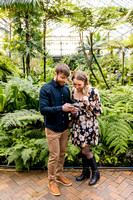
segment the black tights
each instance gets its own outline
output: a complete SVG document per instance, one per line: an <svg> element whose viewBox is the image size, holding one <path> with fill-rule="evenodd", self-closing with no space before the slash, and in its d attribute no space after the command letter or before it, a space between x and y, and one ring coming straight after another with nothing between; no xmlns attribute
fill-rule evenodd
<svg viewBox="0 0 133 200"><path fill-rule="evenodd" d="M87 159L89 159L93 157L93 154L90 150L90 146L85 146L85 147L81 149L83 155L85 155Z"/></svg>

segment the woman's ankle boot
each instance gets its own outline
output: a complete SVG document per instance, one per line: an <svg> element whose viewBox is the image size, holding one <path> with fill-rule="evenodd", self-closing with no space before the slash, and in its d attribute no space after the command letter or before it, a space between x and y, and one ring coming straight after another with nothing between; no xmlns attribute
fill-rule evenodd
<svg viewBox="0 0 133 200"><path fill-rule="evenodd" d="M90 181L89 184L89 185L93 185L97 183L97 182L100 178L100 173L97 167L96 161L94 155L93 158L89 159L88 158L88 163L91 168L92 172L92 176Z"/></svg>
<svg viewBox="0 0 133 200"><path fill-rule="evenodd" d="M89 167L87 163L87 159L85 155L82 155L82 156L83 170L81 174L77 177L76 176L76 181L81 181L85 179L86 178L90 178L90 171Z"/></svg>

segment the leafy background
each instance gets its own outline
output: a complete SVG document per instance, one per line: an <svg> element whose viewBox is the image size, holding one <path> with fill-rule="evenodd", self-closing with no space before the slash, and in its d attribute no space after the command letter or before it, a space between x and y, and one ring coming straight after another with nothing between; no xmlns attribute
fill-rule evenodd
<svg viewBox="0 0 133 200"><path fill-rule="evenodd" d="M42 85L52 79L54 75L54 68L58 62L65 62L70 68L72 73L77 70L81 70L85 71L89 79L90 84L99 90L103 112L103 114L98 117L100 134L99 145L91 147L99 166L133 166L133 50L133 34L124 39L118 38L114 40L110 38L110 33L116 29L120 25L127 24L132 27L133 23L133 10L121 7L110 7L91 8L79 5L80 3L73 4L72 0L42 1L13 0L7 1L1 0L0 5L0 18L6 25L0 53L0 164L11 165L15 165L17 170L22 170L25 168L29 170L34 167L38 167L47 168L47 165L49 152L43 124L43 116L40 115L39 108L39 92ZM69 27L73 27L78 34L80 43L74 54L63 56L55 60L49 53L46 47L46 40L52 29L50 24L56 25L60 25L65 22ZM68 146L66 154L65 166L81 166L80 149L75 147L68 141ZM72 89L71 75L67 82L68 88ZM121 72L121 77L119 81L117 72ZM83 34L86 33L86 39Z"/></svg>
<svg viewBox="0 0 133 200"><path fill-rule="evenodd" d="M43 116L39 113L38 108L38 104L39 86L35 86L31 79L27 80L14 77L8 82L4 85L3 94L6 98L4 106L4 111L1 115L0 126L0 153L1 161L5 164L11 164L15 165L17 170L21 170L24 168L30 169L32 167L39 167L46 168L47 166L49 151L44 129L43 124ZM97 161L99 165L104 166L131 166L133 161L132 153L133 141L133 130L132 132L133 124L133 95L131 86L118 86L117 88L113 88L112 91L104 91L99 89L100 96L103 112L103 114L98 117L100 134L99 143L97 146L92 146L92 150L95 155ZM71 144L68 139L68 146L66 155L65 166L81 166L80 149ZM16 95L13 94L16 90Z"/></svg>

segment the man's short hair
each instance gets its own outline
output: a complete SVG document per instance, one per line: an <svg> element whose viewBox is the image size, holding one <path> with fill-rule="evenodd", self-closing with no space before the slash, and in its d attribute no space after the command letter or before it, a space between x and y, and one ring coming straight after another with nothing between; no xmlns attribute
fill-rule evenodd
<svg viewBox="0 0 133 200"><path fill-rule="evenodd" d="M55 71L57 74L62 73L66 76L68 77L70 74L70 68L68 67L69 66L63 63L59 63L55 68Z"/></svg>

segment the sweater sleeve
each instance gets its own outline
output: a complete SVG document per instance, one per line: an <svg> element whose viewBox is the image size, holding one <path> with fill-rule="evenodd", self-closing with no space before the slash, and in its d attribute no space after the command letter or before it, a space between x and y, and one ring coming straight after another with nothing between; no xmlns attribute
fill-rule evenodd
<svg viewBox="0 0 133 200"><path fill-rule="evenodd" d="M44 115L55 113L62 111L62 106L55 106L51 107L50 104L50 95L47 90L47 88L43 87L42 87L40 91L39 98L39 106L41 114Z"/></svg>
<svg viewBox="0 0 133 200"><path fill-rule="evenodd" d="M99 94L97 89L95 88L93 88L90 93L89 100L89 106L87 106L87 112L89 112L90 116L94 116L93 115L97 117L98 116L103 112L101 106Z"/></svg>

